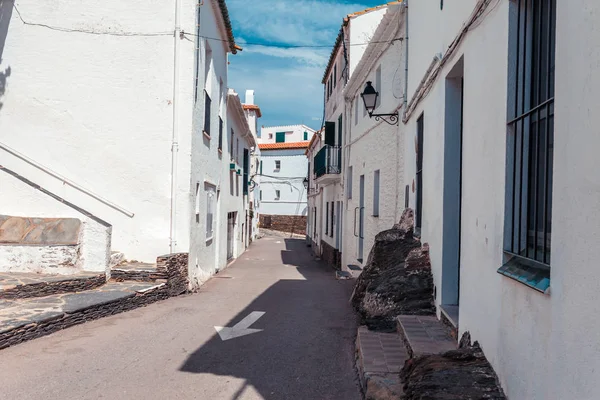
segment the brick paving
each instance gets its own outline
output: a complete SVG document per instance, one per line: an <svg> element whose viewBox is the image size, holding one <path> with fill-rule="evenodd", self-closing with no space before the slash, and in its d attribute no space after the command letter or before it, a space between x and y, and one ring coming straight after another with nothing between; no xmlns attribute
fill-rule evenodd
<svg viewBox="0 0 600 400"><path fill-rule="evenodd" d="M399 331L407 345L409 353L412 357L422 355L442 353L450 350L454 350L458 347L456 341L451 337L449 329L435 316L402 315L397 318Z"/></svg>

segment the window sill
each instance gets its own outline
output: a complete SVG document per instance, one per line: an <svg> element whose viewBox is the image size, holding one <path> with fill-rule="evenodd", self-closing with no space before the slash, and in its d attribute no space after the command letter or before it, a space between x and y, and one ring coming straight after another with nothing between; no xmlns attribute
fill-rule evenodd
<svg viewBox="0 0 600 400"><path fill-rule="evenodd" d="M206 137L209 141L211 138L210 134L203 130L202 132L203 132L204 137Z"/></svg>
<svg viewBox="0 0 600 400"><path fill-rule="evenodd" d="M528 259L513 256L510 260L500 267L497 271L499 274L517 281L539 292L546 294L550 294L550 268Z"/></svg>

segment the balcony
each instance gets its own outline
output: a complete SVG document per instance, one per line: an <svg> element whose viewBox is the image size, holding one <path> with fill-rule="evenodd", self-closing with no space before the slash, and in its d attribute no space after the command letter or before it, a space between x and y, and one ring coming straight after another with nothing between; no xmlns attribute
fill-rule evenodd
<svg viewBox="0 0 600 400"><path fill-rule="evenodd" d="M314 156L314 172L317 183L325 184L337 181L339 180L339 175L341 172L341 147L337 146L326 145Z"/></svg>

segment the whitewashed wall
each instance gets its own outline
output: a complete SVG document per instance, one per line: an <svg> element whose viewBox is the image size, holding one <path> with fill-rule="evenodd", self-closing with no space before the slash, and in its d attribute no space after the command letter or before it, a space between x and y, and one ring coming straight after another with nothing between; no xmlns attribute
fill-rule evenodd
<svg viewBox="0 0 600 400"><path fill-rule="evenodd" d="M559 0L557 12L555 144L554 168L551 289L549 294L543 294L495 272L503 263L507 81L507 51L510 1L502 1L474 28L470 30L454 58L442 71L435 86L417 109L407 125L406 149L413 148L416 131L416 119L424 111L424 191L422 240L430 243L433 273L440 303L442 220L444 101L444 78L460 57L464 56L463 178L460 301L460 333L468 331L482 346L510 399L597 399L600 393L594 379L600 366L600 340L592 332L598 331L598 323L590 314L598 300L599 288L594 260L600 255L592 242L599 234L597 164L593 149L599 145L594 129L596 116L589 111L599 96L596 69L598 37L595 32L599 7L583 1L565 3ZM438 4L410 1L410 49L409 94L413 92L420 81L434 53L443 51L471 12L475 1L445 3L443 12ZM406 178L414 179L414 152L407 151Z"/></svg>
<svg viewBox="0 0 600 400"><path fill-rule="evenodd" d="M315 131L309 127L305 125L288 125L284 126L262 127L260 131L260 135L259 140L260 143L276 143L276 132L286 132L285 139L285 143L296 142L310 141ZM304 138L304 132L308 133L306 141Z"/></svg>
<svg viewBox="0 0 600 400"><path fill-rule="evenodd" d="M38 184L89 211L113 225L113 249L123 251L127 258L153 262L156 256L169 251L169 207L172 116L173 36L168 34L160 36L119 36L61 31L23 24L13 8L13 1L3 1L1 24L8 24L6 38L1 53L0 71L11 70L6 80L6 91L0 99L0 141L30 158L135 214L132 218L68 186L38 169L31 169L11 155L0 150L0 162ZM140 1L111 3L102 7L91 1L68 0L60 2L24 0L17 3L24 21L75 30L84 30L102 33L167 33L173 31L174 6L172 1L158 0L151 3ZM6 214L46 217L81 217L52 199L44 199L41 208L34 204L28 193L12 192L5 187L0 188L2 209Z"/></svg>
<svg viewBox="0 0 600 400"><path fill-rule="evenodd" d="M261 178L261 185L260 190L262 191L261 214L270 215L307 215L307 198L306 191L303 185L303 177L307 176L308 161L305 155L305 149L273 150L269 150L261 149L261 155L263 176ZM275 169L275 160L281 160L281 168L278 173ZM280 200L275 200L275 190L280 190ZM275 176L282 179L276 179L265 175Z"/></svg>

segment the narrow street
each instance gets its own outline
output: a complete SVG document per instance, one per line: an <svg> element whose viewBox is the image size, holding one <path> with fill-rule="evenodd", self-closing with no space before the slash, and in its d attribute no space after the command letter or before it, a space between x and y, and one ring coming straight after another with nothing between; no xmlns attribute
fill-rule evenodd
<svg viewBox="0 0 600 400"><path fill-rule="evenodd" d="M350 281L337 281L331 268L313 260L303 239L265 237L257 241L232 265L201 287L199 293L174 298L132 311L81 325L0 351L0 365L7 366L0 375L0 399L78 399L247 399L322 399L351 400L360 398L354 365L354 339L356 332L356 319L348 301L352 288ZM245 335L223 340L214 327L237 327L233 330L222 329L220 334L226 339L237 334Z"/></svg>

